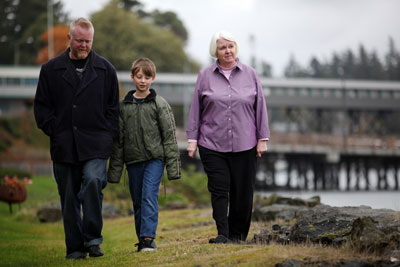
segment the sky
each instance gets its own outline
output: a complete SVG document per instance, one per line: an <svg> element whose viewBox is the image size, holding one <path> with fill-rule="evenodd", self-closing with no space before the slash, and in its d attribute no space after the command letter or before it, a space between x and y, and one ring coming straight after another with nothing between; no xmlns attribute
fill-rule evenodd
<svg viewBox="0 0 400 267"><path fill-rule="evenodd" d="M224 30L234 35L240 46L238 57L243 62L249 64L253 55L259 65L263 61L272 65L274 77L283 76L283 70L292 54L302 66L307 66L312 56L316 56L319 60L326 61L330 60L333 52L341 53L348 49L356 52L361 43L370 52L375 50L382 60L388 50L389 36L394 39L397 49L400 50L400 0L200 0L141 0L145 11L151 11L156 9L175 12L183 22L189 34L189 39L185 48L187 53L204 67L212 61L208 53L209 43L213 34L217 31ZM89 17L91 13L101 10L110 0L93 0L89 1L75 0L62 0L65 9L72 19L82 16Z"/></svg>

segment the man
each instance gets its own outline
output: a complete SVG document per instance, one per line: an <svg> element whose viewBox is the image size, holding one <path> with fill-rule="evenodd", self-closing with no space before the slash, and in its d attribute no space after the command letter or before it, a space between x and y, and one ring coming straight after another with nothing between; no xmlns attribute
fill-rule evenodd
<svg viewBox="0 0 400 267"><path fill-rule="evenodd" d="M91 50L94 33L93 25L88 19L80 18L71 23L68 38L70 47L62 54L44 64L41 69L34 104L35 119L39 128L50 137L50 149L55 179L57 183L61 202L66 244L66 259L80 259L85 258L88 252L90 257L96 257L104 255L100 245L103 239L101 234L102 228L102 205L103 195L102 190L107 185L106 163L112 151L113 140L118 134L119 88L115 69L108 61Z"/></svg>

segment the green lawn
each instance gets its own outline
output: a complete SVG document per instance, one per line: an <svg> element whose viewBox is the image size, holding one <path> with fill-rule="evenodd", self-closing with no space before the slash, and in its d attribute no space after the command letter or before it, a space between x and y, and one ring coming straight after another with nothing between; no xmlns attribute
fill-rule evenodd
<svg viewBox="0 0 400 267"><path fill-rule="evenodd" d="M102 247L105 253L104 257L81 260L66 260L63 228L61 222L44 224L39 222L35 215L37 209L41 204L58 201L58 196L55 181L48 177L34 177L32 185L28 185L28 198L19 210L17 205L13 206L14 213L9 215L8 204L0 201L0 266L216 266L236 265L247 266L271 266L288 258L295 258L302 259L306 257L329 260L367 258L367 255L358 255L349 250L326 248L315 246L309 247L305 246L255 245L216 245L208 244L208 239L215 236L216 232L210 209L161 210L160 214L157 240L158 250L154 252L137 253L134 245L137 241L134 229L133 217L129 216L104 220L104 226L103 230L104 240ZM252 223L249 239L265 225L258 223Z"/></svg>

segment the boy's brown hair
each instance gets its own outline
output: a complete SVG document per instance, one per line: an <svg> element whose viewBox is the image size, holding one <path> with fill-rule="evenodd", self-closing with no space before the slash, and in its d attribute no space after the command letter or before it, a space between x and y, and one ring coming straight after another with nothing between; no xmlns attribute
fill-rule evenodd
<svg viewBox="0 0 400 267"><path fill-rule="evenodd" d="M150 76L154 78L156 75L156 67L155 65L150 59L146 58L139 58L133 62L131 69L131 73L134 75L141 70L143 71L143 72L146 76Z"/></svg>

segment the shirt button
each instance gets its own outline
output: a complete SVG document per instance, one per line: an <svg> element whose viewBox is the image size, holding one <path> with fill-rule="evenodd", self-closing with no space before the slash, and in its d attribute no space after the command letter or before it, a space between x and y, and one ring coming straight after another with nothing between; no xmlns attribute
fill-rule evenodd
<svg viewBox="0 0 400 267"><path fill-rule="evenodd" d="M231 119L232 118L228 118L229 122Z"/></svg>
<svg viewBox="0 0 400 267"><path fill-rule="evenodd" d="M227 95L230 97L231 97L231 95Z"/></svg>
<svg viewBox="0 0 400 267"><path fill-rule="evenodd" d="M72 129L77 130L77 127L75 126L72 127L74 128Z"/></svg>
<svg viewBox="0 0 400 267"><path fill-rule="evenodd" d="M229 110L231 107L232 106L228 106Z"/></svg>
<svg viewBox="0 0 400 267"><path fill-rule="evenodd" d="M73 107L74 109L78 106L74 104Z"/></svg>

